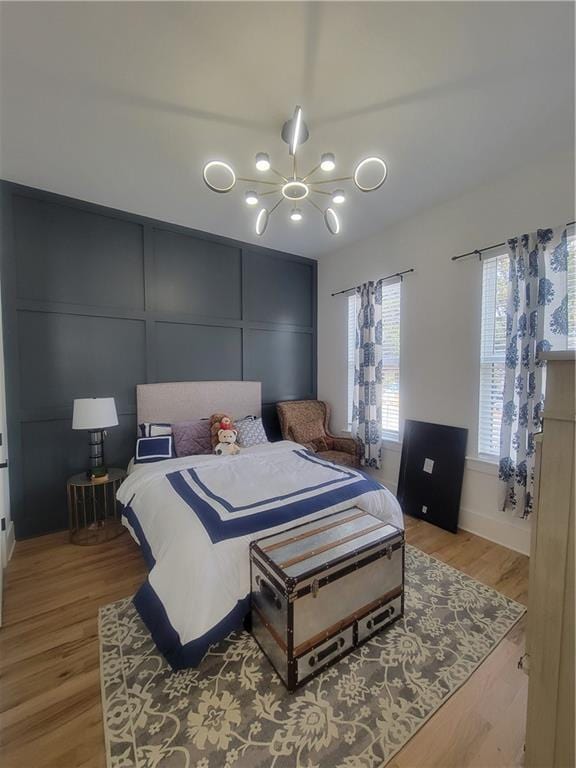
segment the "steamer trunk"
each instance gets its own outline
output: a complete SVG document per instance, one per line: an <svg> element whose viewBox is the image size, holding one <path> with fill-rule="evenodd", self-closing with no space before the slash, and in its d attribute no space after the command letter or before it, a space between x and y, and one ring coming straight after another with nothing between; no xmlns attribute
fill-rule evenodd
<svg viewBox="0 0 576 768"><path fill-rule="evenodd" d="M404 532L355 507L344 510L251 543L250 547L252 622L252 634L289 690L293 690L403 615L404 605Z"/></svg>

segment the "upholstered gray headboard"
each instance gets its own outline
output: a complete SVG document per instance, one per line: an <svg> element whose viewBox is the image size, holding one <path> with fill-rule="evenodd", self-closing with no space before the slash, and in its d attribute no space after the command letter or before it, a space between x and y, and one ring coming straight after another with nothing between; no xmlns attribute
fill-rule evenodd
<svg viewBox="0 0 576 768"><path fill-rule="evenodd" d="M261 416L261 383L245 381L198 381L196 382L177 382L136 385L138 423L147 422L159 422L174 423L187 420L205 418L214 413L221 412L230 414L234 419L249 415Z"/></svg>

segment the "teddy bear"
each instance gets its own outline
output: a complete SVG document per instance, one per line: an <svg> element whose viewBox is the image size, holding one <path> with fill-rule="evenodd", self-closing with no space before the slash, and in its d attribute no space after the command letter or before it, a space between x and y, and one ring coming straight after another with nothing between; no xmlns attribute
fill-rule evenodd
<svg viewBox="0 0 576 768"><path fill-rule="evenodd" d="M234 455L239 453L240 449L236 443L237 435L237 430L233 428L233 424L229 418L226 417L222 419L218 433L218 439L219 441L214 450L215 454L220 455Z"/></svg>

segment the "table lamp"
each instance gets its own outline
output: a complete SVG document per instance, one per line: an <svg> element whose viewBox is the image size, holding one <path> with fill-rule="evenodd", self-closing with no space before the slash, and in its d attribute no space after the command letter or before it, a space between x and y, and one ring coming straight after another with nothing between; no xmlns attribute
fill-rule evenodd
<svg viewBox="0 0 576 768"><path fill-rule="evenodd" d="M101 479L107 477L107 469L104 462L104 445L103 440L106 428L118 425L118 418L114 398L83 398L74 400L73 418L72 429L77 430L85 430L89 432L90 464L87 473L87 477Z"/></svg>

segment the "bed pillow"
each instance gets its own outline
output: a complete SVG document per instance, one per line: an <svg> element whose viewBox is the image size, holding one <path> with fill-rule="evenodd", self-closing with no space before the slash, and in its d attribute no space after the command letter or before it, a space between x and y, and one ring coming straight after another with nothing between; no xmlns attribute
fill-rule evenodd
<svg viewBox="0 0 576 768"><path fill-rule="evenodd" d="M172 435L172 428L170 424L166 423L144 422L139 425L139 433L141 437L155 437L168 435Z"/></svg>
<svg viewBox="0 0 576 768"><path fill-rule="evenodd" d="M201 420L193 420L176 423L172 425L172 432L175 452L177 457L212 454L212 449L210 423L208 419Z"/></svg>
<svg viewBox="0 0 576 768"><path fill-rule="evenodd" d="M136 464L149 463L173 458L173 440L172 435L165 435L154 437L141 437L137 439L134 463Z"/></svg>
<svg viewBox="0 0 576 768"><path fill-rule="evenodd" d="M237 440L239 447L248 447L261 444L268 443L269 441L263 426L262 419L258 417L249 417L236 422L236 428L238 432Z"/></svg>

